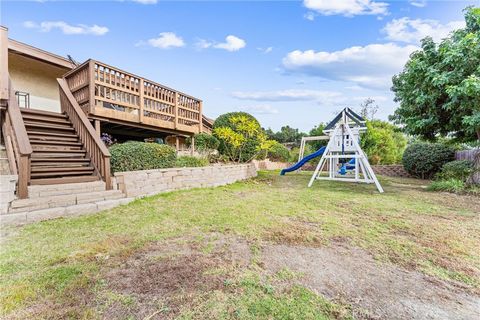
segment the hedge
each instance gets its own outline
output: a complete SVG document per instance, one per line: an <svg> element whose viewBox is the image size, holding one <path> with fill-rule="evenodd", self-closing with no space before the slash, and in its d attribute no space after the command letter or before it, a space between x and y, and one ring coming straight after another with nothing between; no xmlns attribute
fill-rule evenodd
<svg viewBox="0 0 480 320"><path fill-rule="evenodd" d="M174 167L176 158L176 152L174 148L163 144L139 142L135 141L131 141L119 144L115 144L110 147L111 159L111 167L113 172L144 170Z"/></svg>
<svg viewBox="0 0 480 320"><path fill-rule="evenodd" d="M406 171L413 176L424 179L431 179L446 163L454 160L455 151L452 147L439 143L416 142L407 147L403 155L402 162Z"/></svg>

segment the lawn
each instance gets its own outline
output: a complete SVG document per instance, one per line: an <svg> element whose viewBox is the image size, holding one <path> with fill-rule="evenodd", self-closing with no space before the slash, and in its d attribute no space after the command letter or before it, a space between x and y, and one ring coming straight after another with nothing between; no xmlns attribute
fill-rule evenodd
<svg viewBox="0 0 480 320"><path fill-rule="evenodd" d="M310 248L357 248L368 253L380 265L392 265L408 271L417 271L432 278L457 285L462 291L477 295L480 291L480 201L478 197L428 192L422 181L408 179L380 178L386 193L378 194L374 186L322 181L316 182L312 188L306 188L310 174L304 173L280 177L277 172L260 172L257 178L223 187L173 192L137 200L127 205L93 215L47 221L16 229L2 243L0 258L1 315L11 318L140 318L153 319L168 318L191 319L207 318L230 319L322 319L358 317L358 311L350 302L328 299L297 281L303 275L288 268L268 273L262 255L267 245L298 246Z"/></svg>

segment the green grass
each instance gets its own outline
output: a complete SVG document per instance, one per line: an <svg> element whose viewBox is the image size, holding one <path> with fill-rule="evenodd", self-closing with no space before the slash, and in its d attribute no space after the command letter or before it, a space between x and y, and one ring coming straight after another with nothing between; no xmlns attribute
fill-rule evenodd
<svg viewBox="0 0 480 320"><path fill-rule="evenodd" d="M349 308L330 302L301 286L294 286L286 290L278 290L270 283L262 280L253 273L248 273L228 284L228 290L214 292L206 295L195 307L181 312L179 319L185 320L196 319L243 319L247 320L262 319L310 319L314 320L341 319L353 319Z"/></svg>
<svg viewBox="0 0 480 320"><path fill-rule="evenodd" d="M480 225L479 221L480 203L478 197L441 194L427 191L421 181L410 179L382 179L385 194L378 194L373 186L322 181L316 182L312 188L306 188L309 177L308 173L280 177L277 172L260 172L258 178L224 187L173 192L137 200L127 205L93 215L48 221L25 226L1 245L0 257L0 303L2 314L17 313L42 300L64 301L69 299L70 293L76 290L93 290L101 276L101 268L112 259L125 259L151 242L191 234L217 232L243 236L254 243L267 240L285 243L321 246L341 239L367 250L380 260L419 270L440 278L464 282L476 289L480 289ZM249 310L256 310L258 316L268 318L267 314L280 314L300 308L289 302L298 298L305 304L301 308L320 308L321 302L299 287L288 293L263 293L255 299L257 291L251 293L240 285L245 290L236 298L242 307L241 311L248 320ZM208 253L211 248L207 246L203 250Z"/></svg>

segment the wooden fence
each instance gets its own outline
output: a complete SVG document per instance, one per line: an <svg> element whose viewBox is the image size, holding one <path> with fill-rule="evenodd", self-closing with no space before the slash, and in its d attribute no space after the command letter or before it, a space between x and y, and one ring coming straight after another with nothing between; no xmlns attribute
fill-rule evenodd
<svg viewBox="0 0 480 320"><path fill-rule="evenodd" d="M476 170L476 171L472 176L470 181L476 184L480 184L480 149L473 149L471 150L467 150L457 151L455 156L456 160L469 160L473 162L475 166Z"/></svg>

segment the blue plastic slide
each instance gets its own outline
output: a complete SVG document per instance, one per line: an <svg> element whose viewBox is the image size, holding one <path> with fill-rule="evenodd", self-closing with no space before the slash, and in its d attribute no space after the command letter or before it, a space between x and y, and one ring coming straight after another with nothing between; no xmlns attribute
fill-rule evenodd
<svg viewBox="0 0 480 320"><path fill-rule="evenodd" d="M285 173L297 170L298 169L304 165L304 164L310 160L322 155L324 152L326 147L321 147L320 149L313 153L303 158L298 162L294 165L288 168L282 169L280 175L285 175Z"/></svg>

